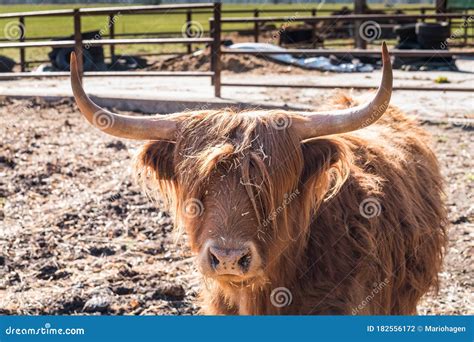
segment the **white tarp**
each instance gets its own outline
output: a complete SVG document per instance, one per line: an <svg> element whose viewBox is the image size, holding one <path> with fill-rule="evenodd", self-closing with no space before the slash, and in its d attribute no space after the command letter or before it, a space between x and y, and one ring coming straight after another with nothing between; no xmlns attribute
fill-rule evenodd
<svg viewBox="0 0 474 342"><path fill-rule="evenodd" d="M360 63L352 63L332 64L329 58L325 57L295 58L291 54L285 53L286 49L275 45L263 43L240 43L227 46L231 49L248 50L281 51L283 54L265 55L266 58L272 59L285 64L296 65L308 69L314 69L323 71L340 72L372 72L374 69L373 65Z"/></svg>

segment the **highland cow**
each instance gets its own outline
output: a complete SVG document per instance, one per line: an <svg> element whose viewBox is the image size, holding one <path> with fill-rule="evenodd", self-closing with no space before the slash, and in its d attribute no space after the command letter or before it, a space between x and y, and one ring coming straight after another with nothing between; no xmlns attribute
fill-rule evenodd
<svg viewBox="0 0 474 342"><path fill-rule="evenodd" d="M71 61L72 88L79 108L89 122L109 134L119 137L147 141L138 153L135 164L137 178L150 196L167 200L174 214L176 226L186 233L203 277L202 312L206 314L254 315L275 314L415 314L420 298L432 288L436 288L446 239L445 229L446 213L443 203L442 180L436 158L427 144L428 136L417 124L389 104L392 90L392 72L387 48L384 43L382 82L373 100L356 106L352 99L342 96L335 110L317 112L209 110L148 117L125 116L112 113L95 105L84 92L78 76L75 57Z"/></svg>

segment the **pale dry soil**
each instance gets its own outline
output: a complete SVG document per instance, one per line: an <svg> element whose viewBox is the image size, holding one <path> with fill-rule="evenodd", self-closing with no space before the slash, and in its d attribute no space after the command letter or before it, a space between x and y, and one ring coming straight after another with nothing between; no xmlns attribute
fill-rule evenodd
<svg viewBox="0 0 474 342"><path fill-rule="evenodd" d="M133 182L130 168L132 155L140 143L114 139L90 127L78 113L74 105L67 101L50 104L34 101L5 100L0 106L1 130L0 155L0 204L0 314L131 314L188 315L197 313L196 298L200 282L191 254L185 245L185 237L176 241L169 213L160 205L154 206ZM434 147L446 179L447 205L449 209L449 246L441 279L441 287L438 295L428 294L419 308L420 314L473 314L472 292L473 288L474 219L473 204L474 173L472 152L474 144L472 131L467 126L448 124L437 125L425 123L424 127L433 134Z"/></svg>

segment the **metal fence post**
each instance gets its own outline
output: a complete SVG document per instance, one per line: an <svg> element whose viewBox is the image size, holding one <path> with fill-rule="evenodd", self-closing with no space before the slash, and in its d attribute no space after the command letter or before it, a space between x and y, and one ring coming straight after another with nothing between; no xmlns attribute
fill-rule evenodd
<svg viewBox="0 0 474 342"><path fill-rule="evenodd" d="M210 71L214 72L215 70L215 63L214 44L214 40L210 45L209 47L210 51ZM216 39L214 37L214 18L210 18L209 21L209 28L210 36L212 39ZM212 76L211 79L211 85L214 85L214 76Z"/></svg>
<svg viewBox="0 0 474 342"><path fill-rule="evenodd" d="M317 36L316 31L317 33L316 27L316 23L314 20L311 24L313 32L312 33L312 40L313 38L312 46L315 47L317 46ZM317 10L314 8L312 9L311 10L311 15L314 19L315 18L317 14Z"/></svg>
<svg viewBox="0 0 474 342"><path fill-rule="evenodd" d="M469 19L468 10L466 10L465 13L466 13L466 17L463 17L463 24L464 32L463 36L464 46L467 46L468 42L468 34L469 22L468 17Z"/></svg>
<svg viewBox="0 0 474 342"><path fill-rule="evenodd" d="M215 97L221 97L221 3L214 3L213 28L213 39L211 52L211 56L213 56L214 61L213 70L214 74L213 77L213 81Z"/></svg>
<svg viewBox="0 0 474 342"><path fill-rule="evenodd" d="M109 23L109 37L110 39L114 39L115 37L115 15L113 14L109 14L108 25ZM115 45L111 43L110 47L111 63L114 64L116 58L115 57Z"/></svg>
<svg viewBox="0 0 474 342"><path fill-rule="evenodd" d="M76 55L77 59L78 71L82 82L83 72L83 49L81 29L81 19L80 10L78 9L74 9L73 17L74 19L74 36L75 44L74 48Z"/></svg>
<svg viewBox="0 0 474 342"><path fill-rule="evenodd" d="M255 21L254 24L254 41L257 42L259 41L259 31L260 27L259 26L259 22ZM259 9L255 9L254 12L254 18L258 18L259 16Z"/></svg>
<svg viewBox="0 0 474 342"><path fill-rule="evenodd" d="M25 40L25 36L26 32L25 27L25 18L22 16L20 16L19 19L19 34L20 32L19 40L20 42L24 42ZM25 54L25 48L20 48L20 62L21 72L25 72L26 71Z"/></svg>
<svg viewBox="0 0 474 342"><path fill-rule="evenodd" d="M189 38L191 37L191 31L190 33L192 26L192 11L190 10L189 9L186 13L186 37ZM190 42L187 46L187 50L188 54L192 53L192 45Z"/></svg>
<svg viewBox="0 0 474 342"><path fill-rule="evenodd" d="M360 33L360 29L362 25L363 24L361 20L358 20L354 22L354 30L355 44L356 48L362 49L366 49L367 43L363 38L361 34ZM365 10L364 11L366 4L366 0L355 0L354 7L354 14L364 14Z"/></svg>

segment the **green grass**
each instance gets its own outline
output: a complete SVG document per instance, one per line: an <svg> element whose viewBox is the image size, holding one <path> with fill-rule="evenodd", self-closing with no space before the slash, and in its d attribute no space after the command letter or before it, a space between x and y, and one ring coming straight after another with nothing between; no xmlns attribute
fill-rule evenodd
<svg viewBox="0 0 474 342"><path fill-rule="evenodd" d="M159 14L147 15L123 15L119 16L115 26L116 33L135 32L158 32L181 31L185 18L185 14L168 14L164 12ZM46 36L61 36L68 35L73 33L73 23L71 17L52 17L50 18L26 18L26 24L27 28L26 33L26 38L30 38ZM41 5L33 7L29 5L13 5L11 6L0 6L0 13L61 9L72 9L71 5ZM82 27L83 31L104 29L108 33L107 16L82 16ZM288 8L288 5L224 5L222 9L233 9L258 8L263 9L284 8ZM200 22L205 29L208 30L208 24L209 14L194 14L193 20ZM270 14L267 15L290 16L295 15L297 11L299 15L308 13L300 12L305 6L298 4L293 6L294 10L289 11L288 13ZM1 35L4 35L4 25L13 19L4 19L0 21L0 29ZM248 27L248 24L227 24L225 28L237 28ZM324 8L336 9L341 7L340 6L325 6ZM241 14L224 14L224 16L242 16ZM79 5L75 7L93 7L90 5Z"/></svg>
<svg viewBox="0 0 474 342"><path fill-rule="evenodd" d="M115 25L117 33L132 32L157 32L180 31L185 20L185 15L160 13L162 14L144 15L123 15L119 17ZM27 28L25 37L30 38L46 36L61 36L68 35L73 33L73 23L71 17L52 17L48 18L26 18L26 24ZM253 9L257 8L262 10L279 9L283 8L285 9L292 8L286 13L262 13L261 16L279 16L310 15L309 11L303 11L305 9L317 7L317 3L313 4L296 4L292 5L284 4L273 5L266 4L244 5L224 5L223 10L244 9ZM39 5L35 6L27 5L8 5L6 6L0 6L0 13L48 10L57 9L70 9L76 7L101 7L98 5L78 5L73 7L70 5ZM82 30L105 29L108 33L107 16L82 16ZM198 21L208 30L208 24L209 14L195 14L192 19ZM329 4L321 7L322 9L335 10L339 9L344 5L340 4ZM248 24L226 24L224 28L237 28L248 27ZM0 21L0 30L2 36L3 32L4 25L13 19L4 19ZM228 14L224 13L223 17L244 16L241 14ZM408 7L418 8L417 5ZM352 7L352 4L347 4L348 7Z"/></svg>
<svg viewBox="0 0 474 342"><path fill-rule="evenodd" d="M115 34L142 32L181 32L185 21L185 15L160 13L151 15L119 15L115 23ZM34 17L25 19L26 32L25 39L43 37L65 37L73 34L73 17L65 16L63 17ZM318 3L312 4L295 4L291 5L285 4L278 5L268 4L236 5L223 5L223 9L256 9L266 10L278 8L291 9L286 13L264 13L260 16L295 16L310 15L305 9L317 7ZM62 9L70 9L76 7L102 7L111 5L3 5L0 9L0 13L4 13ZM124 54L145 53L160 51L184 51L185 47L175 45L159 46L141 45L117 46L115 52ZM107 16L82 16L82 31L102 30L104 38L108 36L109 30ZM26 60L45 60L51 48L26 48ZM208 30L208 24L209 14L195 14L192 19L199 22L205 30ZM5 39L5 26L17 21L15 19L0 19L0 38ZM19 60L19 49L0 49L0 55L5 55ZM251 28L254 24L226 24L223 29L234 29ZM341 8L343 4L329 4L320 8L324 9L336 10ZM224 14L224 17L242 17L244 14ZM416 10L418 5L409 6ZM109 49L105 47L107 56ZM346 5L352 8L352 3Z"/></svg>

